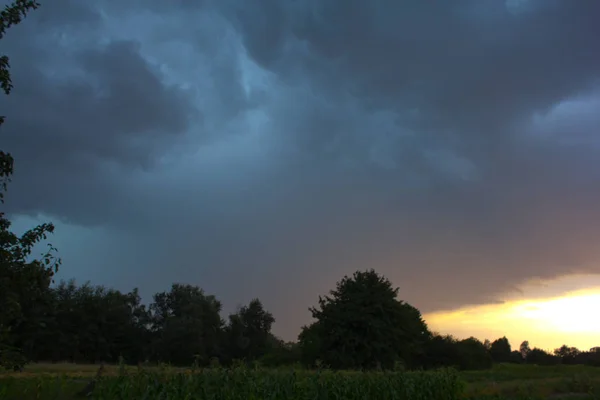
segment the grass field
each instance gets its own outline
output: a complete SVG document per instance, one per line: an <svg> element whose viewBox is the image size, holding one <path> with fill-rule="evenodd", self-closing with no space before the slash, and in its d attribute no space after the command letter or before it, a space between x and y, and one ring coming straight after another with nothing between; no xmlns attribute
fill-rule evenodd
<svg viewBox="0 0 600 400"><path fill-rule="evenodd" d="M542 367L518 365L498 365L491 370L466 372L442 371L422 373L405 372L391 373L371 373L291 370L293 369L265 370L237 369L233 370L212 369L194 373L190 370L164 367L148 367L140 370L136 367L108 366L92 397L98 399L238 399L242 400L263 399L325 399L329 400L378 399L418 400L491 399L521 400L532 399L600 399L600 368L577 366ZM21 373L0 373L0 399L75 399L76 395L96 373L98 366L92 365L58 364L31 364Z"/></svg>

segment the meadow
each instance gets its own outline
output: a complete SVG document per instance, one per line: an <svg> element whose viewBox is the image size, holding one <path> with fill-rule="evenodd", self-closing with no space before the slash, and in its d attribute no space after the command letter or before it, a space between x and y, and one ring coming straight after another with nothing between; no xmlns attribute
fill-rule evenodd
<svg viewBox="0 0 600 400"><path fill-rule="evenodd" d="M231 369L214 368L199 370L166 367L144 367L108 366L88 399L153 399L176 400L183 399L260 400L264 399L315 400L393 399L404 400L507 399L521 400L532 399L600 399L600 369L581 366L567 366L545 367L521 365L497 365L492 370L460 372L452 370L444 370L429 372L338 372L326 370L310 371L289 368L273 369L253 369L240 367ZM71 399L82 398L77 395L95 375L98 367L93 365L57 364L31 364L21 373L3 373L0 377L0 399Z"/></svg>

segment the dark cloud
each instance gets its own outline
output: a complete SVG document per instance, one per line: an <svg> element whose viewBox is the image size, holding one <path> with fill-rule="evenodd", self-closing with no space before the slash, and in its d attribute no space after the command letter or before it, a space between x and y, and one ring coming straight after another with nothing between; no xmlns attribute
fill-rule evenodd
<svg viewBox="0 0 600 400"><path fill-rule="evenodd" d="M163 82L160 71L141 56L139 43L128 40L117 40L91 45L85 41L86 27L78 24L90 23L91 27L100 28L98 14L73 3L63 2L64 15L55 6L43 7L22 25L25 29L8 32L15 37L9 44L14 92L2 101L3 111L10 121L3 129L3 146L16 157L16 173L12 190L19 200L9 204L9 210L16 212L37 212L43 202L43 210L88 222L99 218L73 205L82 201L96 210L108 208L106 198L111 197L120 184L119 177L137 169L149 169L187 132L190 123L200 117L185 90ZM125 201L125 193L115 197L114 201ZM78 29L79 38L73 38L73 26ZM50 38L37 34L46 33Z"/></svg>
<svg viewBox="0 0 600 400"><path fill-rule="evenodd" d="M76 157L83 163L95 165L99 160L110 161L130 167L148 167L158 154L165 151L170 138L184 132L188 124L190 108L184 96L177 89L164 86L157 75L138 53L136 44L129 42L113 42L99 49L83 51L68 60L77 63L86 74L79 78L55 82L51 76L33 68L29 70L17 61L13 63L15 69L14 80L21 84L6 105L7 113L12 118L7 137L14 141L7 144L9 148L24 149L22 157L31 157L30 144L33 139L37 142L35 158L40 161L45 154L50 164L67 163L69 168ZM38 118L32 119L34 113Z"/></svg>
<svg viewBox="0 0 600 400"><path fill-rule="evenodd" d="M116 249L109 268L92 275L106 283L141 285L146 294L173 281L192 281L219 295L229 306L259 295L276 314L279 331L290 338L307 319L306 307L343 275L356 269L377 268L400 286L403 296L425 311L501 301L503 293L518 290L522 282L577 273L598 273L600 254L594 240L600 233L600 177L596 169L598 150L600 54L597 50L599 4L596 0L447 1L260 1L251 3L231 1L178 2L166 8L163 2L100 2L88 8L62 1L41 9L7 38L7 52L14 57L15 92L1 103L7 118L3 146L15 153L18 168L9 203L14 213L45 213L69 222L94 228L99 223L131 239L103 243ZM99 271L102 246L69 255L72 263L87 263ZM60 241L68 246L68 232Z"/></svg>

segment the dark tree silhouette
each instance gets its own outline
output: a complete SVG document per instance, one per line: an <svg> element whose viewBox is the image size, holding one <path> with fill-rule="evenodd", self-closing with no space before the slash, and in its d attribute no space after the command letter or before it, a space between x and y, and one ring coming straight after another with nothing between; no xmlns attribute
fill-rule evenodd
<svg viewBox="0 0 600 400"><path fill-rule="evenodd" d="M528 341L523 341L520 346L519 351L523 360L526 361L530 352L531 352L531 349Z"/></svg>
<svg viewBox="0 0 600 400"><path fill-rule="evenodd" d="M334 368L392 368L396 362L401 362L410 367L419 357L430 334L418 310L410 305L397 299L398 289L393 287L390 281L370 269L364 272L357 272L351 277L344 277L330 293L330 296L320 297L318 307L309 309L316 321L312 326L305 328L300 340L309 340L311 343L302 343L303 348L308 348L326 364Z"/></svg>
<svg viewBox="0 0 600 400"><path fill-rule="evenodd" d="M510 362L511 358L511 353L512 351L510 343L506 337L502 337L492 342L489 348L489 351L493 361L499 363L503 363Z"/></svg>
<svg viewBox="0 0 600 400"><path fill-rule="evenodd" d="M443 335L435 334L426 342L424 355L419 364L428 369L433 369L445 367L451 367L460 368L461 362L461 355L457 340L452 335Z"/></svg>
<svg viewBox="0 0 600 400"><path fill-rule="evenodd" d="M472 336L471 338L460 340L457 344L459 356L459 368L465 370L474 370L492 368L493 361L488 351L482 342Z"/></svg>
<svg viewBox="0 0 600 400"><path fill-rule="evenodd" d="M528 353L526 361L528 364L545 365L555 365L560 363L560 358L542 349L534 348Z"/></svg>
<svg viewBox="0 0 600 400"><path fill-rule="evenodd" d="M208 363L211 357L218 356L219 352L218 346L223 323L220 316L221 304L214 296L205 294L202 289L191 285L173 284L170 291L159 293L154 296L154 302L151 306L153 326L155 356L162 360L170 359L174 363L180 365L191 365L195 360L203 364Z"/></svg>
<svg viewBox="0 0 600 400"><path fill-rule="evenodd" d="M148 310L143 304L136 289L128 293L89 284L77 285L74 281L64 282L44 290L33 300L21 299L23 320L11 327L12 345L18 356L37 361L68 361L82 363L116 363L120 361L133 364L150 361L190 366L194 361L204 366L217 361L227 367L236 360L254 362L273 367L301 362L310 367L321 365L336 368L382 368L400 367L432 369L443 367L454 367L464 370L486 369L492 366L492 348L500 355L495 358L501 362L520 363L524 361L520 351L510 351L508 361L504 360L510 345L502 338L488 345L474 338L459 340L449 335L429 334L417 310L397 300L391 287L384 278L359 272L351 278L345 278L329 298L322 299L320 319L302 329L298 343L285 343L270 332L274 319L257 298L230 316L227 325L219 317L220 304L214 296L207 295L197 286L174 284L169 292L157 293ZM552 354L540 349L530 350L526 342L520 350L526 350L526 362L539 365L572 364L600 365L600 349L581 350L564 345ZM373 335L367 326L379 327L380 331Z"/></svg>
<svg viewBox="0 0 600 400"><path fill-rule="evenodd" d="M565 345L561 346L561 347L554 350L554 355L560 359L563 364L575 364L579 355L582 353L579 349Z"/></svg>
<svg viewBox="0 0 600 400"><path fill-rule="evenodd" d="M252 361L257 359L266 353L270 346L273 345L271 334L271 329L272 325L275 321L271 313L265 310L259 299L253 299L248 305L241 308L237 313L230 315L229 320L229 324L225 329L226 344L227 354L234 359Z"/></svg>

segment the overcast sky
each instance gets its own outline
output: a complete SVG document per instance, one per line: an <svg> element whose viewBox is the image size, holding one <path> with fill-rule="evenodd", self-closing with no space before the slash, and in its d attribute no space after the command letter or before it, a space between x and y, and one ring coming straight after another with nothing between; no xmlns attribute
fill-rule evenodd
<svg viewBox="0 0 600 400"><path fill-rule="evenodd" d="M404 0L177 0L41 0L42 7L3 37L1 51L10 56L15 90L0 99L0 110L8 118L2 129L2 149L14 153L17 168L5 203L19 230L48 219L58 226L53 239L65 262L59 276L130 290L137 285L147 297L175 282L195 283L222 300L227 311L258 296L277 319L275 331L290 340L309 319L308 308L343 276L358 269L375 268L400 287L400 295L426 313L469 305L495 303L530 279L550 279L566 275L600 273L600 0Z"/></svg>

